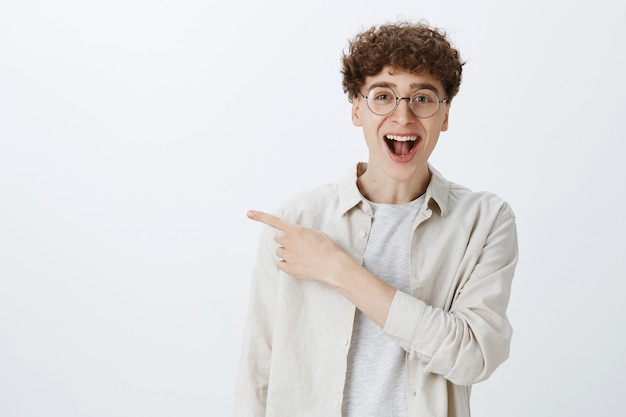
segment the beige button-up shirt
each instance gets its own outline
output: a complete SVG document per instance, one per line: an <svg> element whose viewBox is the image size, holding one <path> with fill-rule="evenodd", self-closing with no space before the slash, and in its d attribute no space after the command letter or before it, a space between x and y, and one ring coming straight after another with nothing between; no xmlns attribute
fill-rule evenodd
<svg viewBox="0 0 626 417"><path fill-rule="evenodd" d="M431 166L431 180L425 194L425 201L413 224L414 229L410 249L410 294L397 291L383 331L406 351L407 377L407 400L409 417L468 417L471 385L488 377L508 356L512 331L506 312L518 251L514 213L506 202L491 193L475 192L448 181ZM261 238L253 274L247 323L235 396L235 417L340 417L355 306L338 292L323 284L295 279L277 269L274 238L275 231L266 226ZM338 182L320 187L287 203L278 215L289 221L324 232L361 263L371 226L372 211L356 186L357 176L367 168L359 163L351 175Z"/></svg>

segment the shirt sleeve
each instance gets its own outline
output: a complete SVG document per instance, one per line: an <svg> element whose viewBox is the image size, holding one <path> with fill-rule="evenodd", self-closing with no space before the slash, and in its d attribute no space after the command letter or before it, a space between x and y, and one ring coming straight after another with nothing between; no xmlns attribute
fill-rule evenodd
<svg viewBox="0 0 626 417"><path fill-rule="evenodd" d="M482 249L478 249L475 263L467 278L461 282L448 311L428 305L423 301L408 294L397 291L384 327L386 333L409 353L409 360L421 360L424 364L423 371L441 375L453 383L459 385L469 385L488 378L498 366L508 358L512 333L512 329L506 315L512 280L518 256L518 250L515 217L506 205L500 212L486 237L481 240Z"/></svg>
<svg viewBox="0 0 626 417"><path fill-rule="evenodd" d="M275 230L264 226L253 271L247 318L235 392L235 417L261 417L266 415L266 406L269 375L272 352L272 338L274 330L275 309L278 287L278 270L275 259L275 250L276 246L274 240Z"/></svg>

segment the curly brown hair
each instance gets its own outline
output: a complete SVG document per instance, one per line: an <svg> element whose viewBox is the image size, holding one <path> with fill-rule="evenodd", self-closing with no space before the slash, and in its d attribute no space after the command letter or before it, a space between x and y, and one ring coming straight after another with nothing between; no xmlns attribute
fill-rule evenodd
<svg viewBox="0 0 626 417"><path fill-rule="evenodd" d="M428 73L441 82L449 101L457 94L461 83L463 62L458 51L454 49L448 40L444 31L430 26L423 22L416 23L400 22L400 23L375 26L357 35L349 44L348 53L343 52L342 61L343 89L350 99L357 96L367 77L379 74L385 66L418 74Z"/></svg>

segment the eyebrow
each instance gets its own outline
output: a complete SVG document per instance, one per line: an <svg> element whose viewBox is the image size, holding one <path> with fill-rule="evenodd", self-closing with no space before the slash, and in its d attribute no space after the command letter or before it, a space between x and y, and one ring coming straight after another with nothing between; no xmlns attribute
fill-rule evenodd
<svg viewBox="0 0 626 417"><path fill-rule="evenodd" d="M438 94L441 94L436 87L432 84L427 82L421 83L411 83L409 87L414 91L421 89L428 89L433 91ZM389 87L393 89L397 89L397 84L388 82L382 81L373 84L367 89L370 90L375 87Z"/></svg>

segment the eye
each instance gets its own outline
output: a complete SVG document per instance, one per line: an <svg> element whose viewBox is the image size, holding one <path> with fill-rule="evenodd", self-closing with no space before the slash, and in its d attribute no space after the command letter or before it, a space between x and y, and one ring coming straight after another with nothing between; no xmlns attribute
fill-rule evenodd
<svg viewBox="0 0 626 417"><path fill-rule="evenodd" d="M395 101L395 95L392 91L387 88L375 88L371 90L369 95L374 102L382 104L391 103Z"/></svg>
<svg viewBox="0 0 626 417"><path fill-rule="evenodd" d="M385 92L383 93L378 93L374 95L373 96L373 100L378 103L383 104L391 103L395 101L395 96L389 93Z"/></svg>
<svg viewBox="0 0 626 417"><path fill-rule="evenodd" d="M411 100L414 103L420 105L425 105L434 103L438 101L438 99L436 95L432 92L428 91L418 91L412 95Z"/></svg>

